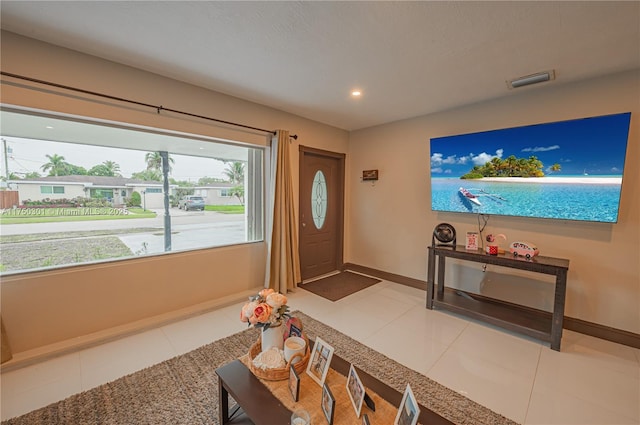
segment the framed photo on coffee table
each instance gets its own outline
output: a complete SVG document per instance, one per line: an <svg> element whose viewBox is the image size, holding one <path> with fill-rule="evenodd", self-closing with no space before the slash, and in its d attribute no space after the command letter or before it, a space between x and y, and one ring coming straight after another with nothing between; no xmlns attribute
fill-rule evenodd
<svg viewBox="0 0 640 425"><path fill-rule="evenodd" d="M397 415L394 422L394 425L416 425L420 411L418 404L412 391L409 384L407 384L401 403L399 407Z"/></svg>
<svg viewBox="0 0 640 425"><path fill-rule="evenodd" d="M322 410L328 422L328 425L332 425L333 424L335 405L335 399L328 386L324 383L322 392L321 405Z"/></svg>
<svg viewBox="0 0 640 425"><path fill-rule="evenodd" d="M310 355L310 359L307 366L306 373L316 382L321 386L323 386L325 380L329 369L332 356L335 349L319 337L317 337Z"/></svg>
<svg viewBox="0 0 640 425"><path fill-rule="evenodd" d="M365 389L352 363L347 377L346 386L348 394L356 413L356 417L360 417L363 402L365 395Z"/></svg>
<svg viewBox="0 0 640 425"><path fill-rule="evenodd" d="M291 364L289 370L289 384L288 386L294 402L298 402L299 398L300 384L300 380L299 376L296 371L293 364Z"/></svg>

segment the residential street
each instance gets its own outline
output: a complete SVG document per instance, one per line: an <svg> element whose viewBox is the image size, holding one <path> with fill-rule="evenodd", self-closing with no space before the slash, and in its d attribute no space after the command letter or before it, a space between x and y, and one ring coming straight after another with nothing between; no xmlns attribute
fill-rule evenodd
<svg viewBox="0 0 640 425"><path fill-rule="evenodd" d="M105 220L51 223L41 223L10 225L2 225L0 231L3 236L52 233L70 233L70 237L77 238L71 232L99 230L117 230L122 229L123 233L113 235L118 239L135 255L141 255L165 252L164 229L164 210L153 210L159 215L152 219ZM209 211L191 211L187 212L175 208L171 210L171 251L178 251L246 242L245 218L243 214L226 214ZM25 245L19 244L6 245L5 249L18 249L22 247L33 250L33 242ZM52 249L61 247L73 239L59 239L47 252L51 253ZM128 229L151 229L143 232L124 232ZM82 240L95 239L90 236L81 236ZM103 239L106 245L108 239L98 236Z"/></svg>
<svg viewBox="0 0 640 425"><path fill-rule="evenodd" d="M164 210L152 210L158 214L155 218L149 219L106 220L48 223L20 224L1 225L0 232L3 235L9 235L77 231L112 229L146 228L153 227L163 230L164 226ZM175 208L170 209L171 217L172 231L181 229L175 226L202 224L214 224L226 223L230 225L244 224L244 214L226 214L210 211L185 211Z"/></svg>

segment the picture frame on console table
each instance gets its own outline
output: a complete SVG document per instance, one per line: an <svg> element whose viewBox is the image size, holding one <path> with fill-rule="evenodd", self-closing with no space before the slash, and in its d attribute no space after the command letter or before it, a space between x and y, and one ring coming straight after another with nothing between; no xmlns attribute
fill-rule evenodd
<svg viewBox="0 0 640 425"><path fill-rule="evenodd" d="M333 423L335 406L336 402L334 397L332 393L326 383L325 383L322 390L321 407L324 414L328 422L328 425L332 425Z"/></svg>
<svg viewBox="0 0 640 425"><path fill-rule="evenodd" d="M419 406L417 402L409 384L407 384L402 400L399 407L397 415L394 422L394 425L416 425L417 423L420 412Z"/></svg>
<svg viewBox="0 0 640 425"><path fill-rule="evenodd" d="M356 417L360 417L362 407L365 396L365 388L362 383L352 363L347 377L346 386L349 397L356 413Z"/></svg>
<svg viewBox="0 0 640 425"><path fill-rule="evenodd" d="M335 349L319 337L317 337L315 341L313 349L311 353L310 359L307 365L306 373L317 383L322 387L326 378L330 365L334 350Z"/></svg>
<svg viewBox="0 0 640 425"><path fill-rule="evenodd" d="M300 384L300 378L295 369L293 364L291 364L289 370L289 379L288 386L294 402L299 402Z"/></svg>

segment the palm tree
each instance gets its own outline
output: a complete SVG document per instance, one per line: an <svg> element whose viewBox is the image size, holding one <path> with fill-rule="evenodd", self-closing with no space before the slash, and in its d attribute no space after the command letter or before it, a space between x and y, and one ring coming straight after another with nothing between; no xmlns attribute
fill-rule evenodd
<svg viewBox="0 0 640 425"><path fill-rule="evenodd" d="M64 175L67 169L67 164L64 157L56 154L50 155L46 154L48 155L44 155L49 159L49 162L40 167L45 172L49 171L49 176L55 176Z"/></svg>
<svg viewBox="0 0 640 425"><path fill-rule="evenodd" d="M243 162L235 161L227 165L227 168L223 169L224 174L228 177L229 181L236 184L241 185L244 183L244 172L245 166Z"/></svg>
<svg viewBox="0 0 640 425"><path fill-rule="evenodd" d="M561 170L561 165L557 163L555 163L550 167L550 171L555 172L557 172Z"/></svg>
<svg viewBox="0 0 640 425"><path fill-rule="evenodd" d="M144 181L163 181L162 173L158 170L152 169L147 169L140 172L132 173L131 179L134 179Z"/></svg>
<svg viewBox="0 0 640 425"><path fill-rule="evenodd" d="M160 151L150 152L145 155L145 161L147 164L147 170L153 170L162 171L162 157ZM169 163L172 164L174 163L174 159L167 155ZM171 165L169 169L171 172Z"/></svg>
<svg viewBox="0 0 640 425"><path fill-rule="evenodd" d="M119 164L109 160L107 160L102 163L105 167L105 169L109 174L111 176L117 177L121 177Z"/></svg>

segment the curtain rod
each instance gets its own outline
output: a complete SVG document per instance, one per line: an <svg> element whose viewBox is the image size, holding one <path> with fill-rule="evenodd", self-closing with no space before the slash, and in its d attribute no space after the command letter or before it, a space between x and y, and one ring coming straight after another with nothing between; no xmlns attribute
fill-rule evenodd
<svg viewBox="0 0 640 425"><path fill-rule="evenodd" d="M217 122L225 124L244 128L263 132L275 135L276 131L272 130L268 130L260 128L232 122L205 116L182 111L164 107L141 102L114 96L87 90L50 82L33 78L11 73L3 71L0 71L1 75L24 80L31 82L82 93L137 105L151 108L156 110L158 115L162 110L188 116ZM297 140L297 135L291 135L290 137Z"/></svg>

